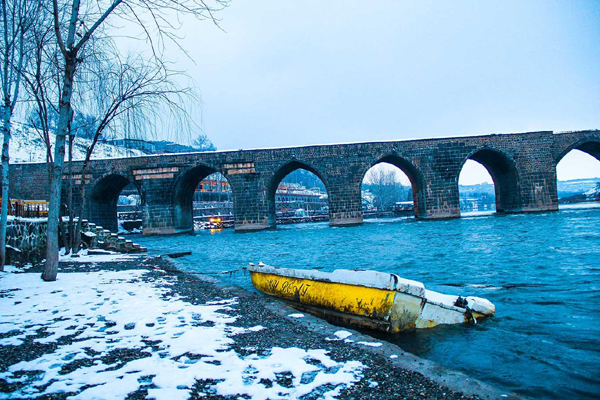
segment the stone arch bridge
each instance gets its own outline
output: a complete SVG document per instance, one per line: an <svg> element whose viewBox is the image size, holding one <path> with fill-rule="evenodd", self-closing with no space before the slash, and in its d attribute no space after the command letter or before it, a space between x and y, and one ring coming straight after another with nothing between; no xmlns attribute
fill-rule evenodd
<svg viewBox="0 0 600 400"><path fill-rule="evenodd" d="M112 230L117 229L116 206L119 193L132 182L141 194L142 201L144 234L169 234L193 231L192 196L199 182L212 173L221 172L227 179L233 191L235 230L242 231L263 229L275 226L275 192L279 183L288 173L301 168L315 173L325 184L329 197L330 225L361 224L362 218L361 183L366 172L376 163L387 162L402 169L412 182L416 217L426 219L460 217L458 178L463 165L469 159L479 162L487 168L495 183L497 212L513 213L553 211L558 209L556 165L570 150L579 149L600 160L600 130L554 133L550 131L512 134L496 134L482 136L311 146L249 150L170 154L92 161L85 177L81 176L81 162L74 162L75 194L82 179L86 182L87 219ZM11 170L11 197L25 199L48 199L48 168L44 163L14 164Z"/></svg>

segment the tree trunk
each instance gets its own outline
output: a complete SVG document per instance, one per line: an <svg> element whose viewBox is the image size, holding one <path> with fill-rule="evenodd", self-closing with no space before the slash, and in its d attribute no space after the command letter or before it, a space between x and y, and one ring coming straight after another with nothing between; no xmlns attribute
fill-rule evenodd
<svg viewBox="0 0 600 400"><path fill-rule="evenodd" d="M76 231L78 234L75 243L77 244L76 251L74 248L74 253L78 253L80 243L83 217L85 210L85 202L86 182L85 177L93 149L89 148L83 165L81 175L82 177L80 189L79 209L78 214L78 221L76 227Z"/></svg>
<svg viewBox="0 0 600 400"><path fill-rule="evenodd" d="M59 250L59 224L64 164L65 146L65 142L68 131L70 119L72 118L71 98L73 90L73 82L75 71L76 57L71 51L65 59L65 71L59 107L59 118L56 137L54 159L52 171L52 179L50 185L50 197L48 221L46 261L42 275L43 281L55 281L58 272Z"/></svg>
<svg viewBox="0 0 600 400"><path fill-rule="evenodd" d="M9 181L8 177L9 169L9 144L11 136L10 121L10 107L3 106L2 109L2 120L3 142L1 159L2 161L2 198L0 222L0 271L4 271L5 258L6 254L6 236L8 215L9 195Z"/></svg>
<svg viewBox="0 0 600 400"><path fill-rule="evenodd" d="M80 188L80 203L79 207L78 218L76 226L76 230L75 231L79 234L74 238L74 242L76 246L73 251L75 254L79 251L81 235L82 225L83 216L85 211L85 181L82 177L82 182ZM86 173L84 168L82 175Z"/></svg>
<svg viewBox="0 0 600 400"><path fill-rule="evenodd" d="M68 139L69 147L68 170L67 174L68 176L68 182L67 186L68 194L67 202L68 220L68 226L65 230L64 240L63 241L65 249L65 255L68 255L73 247L73 223L72 200L72 150L74 137L70 133Z"/></svg>

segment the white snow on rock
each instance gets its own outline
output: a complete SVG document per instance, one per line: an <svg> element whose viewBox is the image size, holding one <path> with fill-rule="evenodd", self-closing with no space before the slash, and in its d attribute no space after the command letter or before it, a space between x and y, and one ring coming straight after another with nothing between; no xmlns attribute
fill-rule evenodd
<svg viewBox="0 0 600 400"><path fill-rule="evenodd" d="M260 325L259 325L252 327L248 328L248 331L256 332L266 329L266 328Z"/></svg>
<svg viewBox="0 0 600 400"><path fill-rule="evenodd" d="M148 397L159 399L187 399L196 380L203 380L203 392L225 396L249 396L254 399L297 398L309 393L317 393L320 398L333 398L362 378L363 364L357 361L338 362L331 359L325 350L310 350L276 347L264 352L241 356L231 348L235 336L250 331L257 331L257 327L247 329L233 326L237 317L230 315L237 299L224 300L210 304L194 305L172 294L164 286L173 282L168 278L159 278L152 282L141 280L147 272L143 270L61 273L56 282L43 282L38 273L0 274L0 346L18 346L25 340L57 345L53 351L34 359L13 364L0 377L10 383L25 385L16 392L0 394L0 398L16 397L27 398L56 393L77 393L74 399L121 399L139 388L148 388ZM128 360L124 357L107 357L112 351L130 349L147 356L136 360ZM292 385L280 386L276 377L283 373L292 380ZM39 329L45 329L46 337L34 337ZM72 344L59 340L72 335ZM265 384L265 380L271 381L271 387Z"/></svg>
<svg viewBox="0 0 600 400"><path fill-rule="evenodd" d="M352 335L353 334L347 331L341 330L334 333L334 334L337 338L341 339L345 339Z"/></svg>
<svg viewBox="0 0 600 400"><path fill-rule="evenodd" d="M379 347L383 345L381 342L368 342L360 341L356 343L358 344L371 347Z"/></svg>
<svg viewBox="0 0 600 400"><path fill-rule="evenodd" d="M36 129L17 123L12 123L12 134L9 151L11 163L40 162L46 162L46 146ZM95 147L91 159L120 158L146 155L138 150L124 148L104 143L98 142ZM74 143L73 150L73 160L85 160L86 150L92 141L87 139L77 138ZM50 139L52 146L54 145L55 137L52 133ZM69 155L65 154L65 161Z"/></svg>
<svg viewBox="0 0 600 400"><path fill-rule="evenodd" d="M349 343L355 342L352 340L347 338L353 335L349 332L344 330L339 330L341 331L336 331L334 334L335 338L326 337L325 340L330 341L339 341L344 340L344 342Z"/></svg>
<svg viewBox="0 0 600 400"><path fill-rule="evenodd" d="M23 268L17 267L13 265L5 265L4 268L4 272L9 273L11 273L24 272Z"/></svg>
<svg viewBox="0 0 600 400"><path fill-rule="evenodd" d="M288 317L293 318L303 318L304 316L304 314L299 313L295 313L293 314L289 314Z"/></svg>

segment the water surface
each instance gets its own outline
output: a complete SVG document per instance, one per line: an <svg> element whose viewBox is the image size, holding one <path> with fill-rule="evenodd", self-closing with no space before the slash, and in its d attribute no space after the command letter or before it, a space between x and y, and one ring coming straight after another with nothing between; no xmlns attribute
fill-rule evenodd
<svg viewBox="0 0 600 400"><path fill-rule="evenodd" d="M357 268L393 272L405 278L421 281L430 289L445 293L485 297L496 305L496 316L474 326L447 326L405 334L378 336L396 343L406 350L504 389L537 398L587 398L599 395L600 386L600 208L578 206L552 213L508 215L474 215L452 220L422 221L409 218L366 221L362 226L340 228L321 223L283 226L273 230L250 233L235 233L231 230L218 233L203 231L193 236L139 237L134 240L148 247L151 255L191 249L194 255L179 259L187 270L213 272L238 268L250 262L297 268L323 267L326 271L338 268ZM223 279L248 289L252 288L248 274L237 274Z"/></svg>

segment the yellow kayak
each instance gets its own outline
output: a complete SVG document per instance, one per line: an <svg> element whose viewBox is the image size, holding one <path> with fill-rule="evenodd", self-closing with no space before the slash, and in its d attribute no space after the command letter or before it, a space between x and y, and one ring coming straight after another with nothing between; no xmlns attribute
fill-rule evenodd
<svg viewBox="0 0 600 400"><path fill-rule="evenodd" d="M338 270L331 272L274 267L258 263L248 265L254 287L264 293L289 301L296 307L334 322L390 332L395 332L432 327L440 324L475 323L480 319L495 314L495 305L483 298L446 295L427 290L421 282L404 279L394 274L374 271Z"/></svg>

